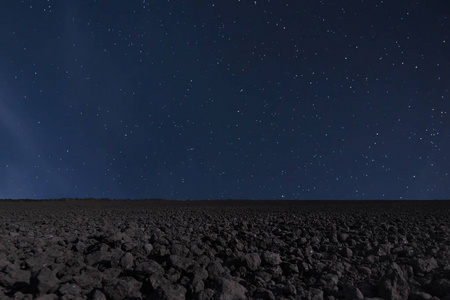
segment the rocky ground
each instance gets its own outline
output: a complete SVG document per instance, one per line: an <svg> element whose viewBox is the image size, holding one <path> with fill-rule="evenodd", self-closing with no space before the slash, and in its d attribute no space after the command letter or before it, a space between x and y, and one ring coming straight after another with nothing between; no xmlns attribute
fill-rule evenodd
<svg viewBox="0 0 450 300"><path fill-rule="evenodd" d="M212 299L408 299L414 300L437 299L450 299L450 201L400 201L382 202L304 201L300 202L284 201L128 201L87 199L83 200L36 201L0 201L0 299L197 299L201 300Z"/></svg>

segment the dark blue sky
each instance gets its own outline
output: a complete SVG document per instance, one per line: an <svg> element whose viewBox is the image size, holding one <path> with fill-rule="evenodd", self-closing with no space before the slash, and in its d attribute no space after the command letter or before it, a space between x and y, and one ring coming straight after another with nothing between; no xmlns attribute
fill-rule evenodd
<svg viewBox="0 0 450 300"><path fill-rule="evenodd" d="M180 1L121 1L101 0L3 1L0 5L0 198L44 198L77 197L201 199L209 198L297 199L429 199L450 197L450 36L450 7L446 1Z"/></svg>

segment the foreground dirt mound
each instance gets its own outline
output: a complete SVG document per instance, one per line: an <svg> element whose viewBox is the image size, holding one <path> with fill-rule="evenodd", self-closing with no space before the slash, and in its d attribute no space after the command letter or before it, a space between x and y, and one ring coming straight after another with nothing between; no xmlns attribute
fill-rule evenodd
<svg viewBox="0 0 450 300"><path fill-rule="evenodd" d="M116 201L83 200L39 201L0 201L0 299L202 299L316 299L450 299L450 201L370 202L214 201Z"/></svg>

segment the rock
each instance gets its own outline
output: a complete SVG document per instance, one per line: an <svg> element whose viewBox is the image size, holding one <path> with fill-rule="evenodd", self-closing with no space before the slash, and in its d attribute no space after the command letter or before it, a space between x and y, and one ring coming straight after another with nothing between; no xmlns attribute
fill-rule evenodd
<svg viewBox="0 0 450 300"><path fill-rule="evenodd" d="M173 243L170 250L172 255L176 255L184 257L187 253L188 251L187 247L180 243Z"/></svg>
<svg viewBox="0 0 450 300"><path fill-rule="evenodd" d="M134 259L132 254L128 252L120 259L120 265L123 269L127 270L132 268L131 267L133 266Z"/></svg>
<svg viewBox="0 0 450 300"><path fill-rule="evenodd" d="M17 300L33 300L34 298L32 294L24 294L20 291L17 291L14 295L14 299ZM3 297L2 299L4 299Z"/></svg>
<svg viewBox="0 0 450 300"><path fill-rule="evenodd" d="M339 240L343 242L345 242L349 236L347 233L340 233L338 236Z"/></svg>
<svg viewBox="0 0 450 300"><path fill-rule="evenodd" d="M195 265L193 266L188 271L188 273L192 275L193 279L202 280L206 280L204 279L208 278L208 272L203 268L199 266L195 266Z"/></svg>
<svg viewBox="0 0 450 300"><path fill-rule="evenodd" d="M314 254L314 251L312 247L311 246L307 246L304 251L305 252L305 256L310 257Z"/></svg>
<svg viewBox="0 0 450 300"><path fill-rule="evenodd" d="M169 243L169 242L165 236L165 233L161 231L155 231L150 239L151 241L151 242L160 244L161 245L168 245Z"/></svg>
<svg viewBox="0 0 450 300"><path fill-rule="evenodd" d="M282 289L284 294L287 295L291 296L291 295L295 296L297 293L297 291L294 285L290 283L286 283L283 287Z"/></svg>
<svg viewBox="0 0 450 300"><path fill-rule="evenodd" d="M57 289L59 282L58 278L55 275L48 267L44 267L39 270L31 279L31 284L37 291L39 295L42 295L50 291L54 291Z"/></svg>
<svg viewBox="0 0 450 300"><path fill-rule="evenodd" d="M204 290L205 286L204 282L201 280L195 280L197 281L192 281L190 285L189 286L190 291L194 294L196 294Z"/></svg>
<svg viewBox="0 0 450 300"><path fill-rule="evenodd" d="M190 275L191 279L189 286L189 289L195 294L203 290L204 288L204 284L203 280L207 279L208 277L208 272L203 268L199 266L194 266L188 270L188 274Z"/></svg>
<svg viewBox="0 0 450 300"><path fill-rule="evenodd" d="M428 273L432 271L437 268L438 268L438 264L435 258L433 257L428 257L423 259L421 258L416 259L413 264L413 267L416 273L418 272L423 273Z"/></svg>
<svg viewBox="0 0 450 300"><path fill-rule="evenodd" d="M344 272L345 274L345 267L343 263L341 262L337 262L333 264L328 268L330 268L330 272L335 274L339 277L341 277Z"/></svg>
<svg viewBox="0 0 450 300"><path fill-rule="evenodd" d="M370 268L363 266L358 266L357 269L359 273L365 276L370 276L372 272Z"/></svg>
<svg viewBox="0 0 450 300"><path fill-rule="evenodd" d="M146 243L143 247L144 250L146 254L150 254L152 252L153 248L152 244L148 243Z"/></svg>
<svg viewBox="0 0 450 300"><path fill-rule="evenodd" d="M200 266L205 267L211 262L211 260L208 256L204 255L202 255L196 259L196 261Z"/></svg>
<svg viewBox="0 0 450 300"><path fill-rule="evenodd" d="M129 252L133 250L136 246L134 243L130 242L126 242L123 244L122 245L121 249L126 252Z"/></svg>
<svg viewBox="0 0 450 300"><path fill-rule="evenodd" d="M111 253L106 251L99 250L89 254L85 257L85 263L90 266L92 266L100 264L109 263L111 260Z"/></svg>
<svg viewBox="0 0 450 300"><path fill-rule="evenodd" d="M80 287L79 286L75 284L66 283L64 284L58 288L58 292L64 296L64 295L79 296L81 291Z"/></svg>
<svg viewBox="0 0 450 300"><path fill-rule="evenodd" d="M282 275L282 271L281 267L277 265L278 266L269 267L265 269L271 274L272 278L277 278L277 279L281 277Z"/></svg>
<svg viewBox="0 0 450 300"><path fill-rule="evenodd" d="M142 272L145 274L151 275L152 274L156 274L160 275L164 274L164 268L154 260L149 260L145 261L136 265L135 270L141 272Z"/></svg>
<svg viewBox="0 0 450 300"><path fill-rule="evenodd" d="M345 286L343 290L345 298L345 299L350 300L360 299L364 299L364 295L362 293L358 288L351 286Z"/></svg>
<svg viewBox="0 0 450 300"><path fill-rule="evenodd" d="M177 269L180 270L186 271L190 266L196 265L196 263L194 260L176 255L170 255L170 257L169 258L172 266Z"/></svg>
<svg viewBox="0 0 450 300"><path fill-rule="evenodd" d="M158 287L170 284L170 281L162 275L154 274L153 274L149 276L148 281L148 282L153 290L156 290Z"/></svg>
<svg viewBox="0 0 450 300"><path fill-rule="evenodd" d="M219 293L218 300L242 300L247 299L246 295L247 289L240 284L234 281L223 278L218 279L218 291Z"/></svg>
<svg viewBox="0 0 450 300"><path fill-rule="evenodd" d="M380 244L376 249L375 254L378 256L384 256L389 255L392 247L390 244Z"/></svg>
<svg viewBox="0 0 450 300"><path fill-rule="evenodd" d="M198 244L194 244L190 247L190 251L193 255L197 256L201 256L204 252L199 246Z"/></svg>
<svg viewBox="0 0 450 300"><path fill-rule="evenodd" d="M400 267L396 263L392 263L387 270L385 275L382 278L380 282L378 287L378 291L379 295L385 299L390 300L398 300L407 299L409 294L409 286L407 281Z"/></svg>
<svg viewBox="0 0 450 300"><path fill-rule="evenodd" d="M116 246L120 245L121 241L122 243L123 238L125 235L125 233L118 231L114 231L116 232L109 232L108 235L107 239L108 241Z"/></svg>
<svg viewBox="0 0 450 300"><path fill-rule="evenodd" d="M219 277L221 277L224 272L225 274L225 270L221 264L221 263L216 261L216 262L208 264L208 265L206 269L209 275L212 279Z"/></svg>
<svg viewBox="0 0 450 300"><path fill-rule="evenodd" d="M369 255L363 258L363 263L371 265L375 263L376 259L373 255Z"/></svg>
<svg viewBox="0 0 450 300"><path fill-rule="evenodd" d="M5 273L0 273L0 284L8 288L13 289L20 289L27 288L30 283L31 272L28 270L22 270L19 265L13 264L8 264L3 271Z"/></svg>
<svg viewBox="0 0 450 300"><path fill-rule="evenodd" d="M48 253L41 253L37 255L35 255L25 260L26 264L30 268L32 272L36 272L42 268L43 267L47 267L53 264L54 262L54 258L46 254Z"/></svg>
<svg viewBox="0 0 450 300"><path fill-rule="evenodd" d="M0 271L4 269L7 265L11 264L10 263L6 257L6 255L2 252L1 248L3 245L4 244L0 244ZM1 235L0 237L1 239ZM5 242L4 240L3 242Z"/></svg>
<svg viewBox="0 0 450 300"><path fill-rule="evenodd" d="M117 278L106 282L104 286L104 290L105 294L108 299L117 300L121 300L127 297L136 297L140 295L140 288L142 287L142 283L138 281L131 277L120 277L122 278Z"/></svg>
<svg viewBox="0 0 450 300"><path fill-rule="evenodd" d="M94 288L99 288L101 287L102 279L102 274L97 268L87 266L84 270L82 270L80 274L72 277L74 282L83 289L90 291Z"/></svg>
<svg viewBox="0 0 450 300"><path fill-rule="evenodd" d="M93 295L92 298L92 300L107 300L106 296L99 290L96 290Z"/></svg>
<svg viewBox="0 0 450 300"><path fill-rule="evenodd" d="M109 261L111 266L115 268L121 268L120 262L121 258L125 255L125 252L120 249L122 248L114 248L114 249L107 253L111 256L110 257ZM99 264L105 265L108 265L108 261L104 261Z"/></svg>
<svg viewBox="0 0 450 300"><path fill-rule="evenodd" d="M272 275L269 273L265 271L259 271L255 274L255 278L256 277L262 278L260 279L265 283L269 282L272 278Z"/></svg>
<svg viewBox="0 0 450 300"><path fill-rule="evenodd" d="M181 273L183 273L185 272L174 268L170 268L170 269L166 271L164 276L171 282L174 283L180 282L179 281L181 277Z"/></svg>
<svg viewBox="0 0 450 300"><path fill-rule="evenodd" d="M299 264L298 263L298 268L300 272L304 272L306 273L310 271L311 269L311 265L306 262L305 263L304 261Z"/></svg>
<svg viewBox="0 0 450 300"><path fill-rule="evenodd" d="M255 291L254 296L254 297L259 299L266 300L274 300L276 299L274 295L271 291L264 288L259 288Z"/></svg>
<svg viewBox="0 0 450 300"><path fill-rule="evenodd" d="M260 267L261 263L261 259L259 254L257 253L250 253L252 254L247 254L243 255L241 259L242 259L244 266L250 270L255 271Z"/></svg>
<svg viewBox="0 0 450 300"><path fill-rule="evenodd" d="M414 291L410 292L408 300L429 300L433 298L433 296L429 294L424 292L423 292Z"/></svg>
<svg viewBox="0 0 450 300"><path fill-rule="evenodd" d="M171 300L183 300L185 299L185 295L187 290L182 286L178 284L165 284L160 286L150 295L151 300L152 299Z"/></svg>
<svg viewBox="0 0 450 300"><path fill-rule="evenodd" d="M108 268L102 272L102 279L106 281L111 280L112 280L118 277L121 272L121 269L117 268Z"/></svg>
<svg viewBox="0 0 450 300"><path fill-rule="evenodd" d="M324 294L322 290L315 288L314 288L309 291L310 296L309 299L314 300L323 300L323 294Z"/></svg>
<svg viewBox="0 0 450 300"><path fill-rule="evenodd" d="M333 286L338 284L339 280L338 276L333 274L329 274L325 275L326 274L322 275L322 279L328 284L334 285Z"/></svg>
<svg viewBox="0 0 450 300"><path fill-rule="evenodd" d="M197 297L197 300L211 300L214 294L215 294L214 290L207 288L199 293Z"/></svg>
<svg viewBox="0 0 450 300"><path fill-rule="evenodd" d="M281 262L280 254L266 251L262 253L262 261L266 264L271 266L275 266L280 264Z"/></svg>
<svg viewBox="0 0 450 300"><path fill-rule="evenodd" d="M353 254L353 252L349 247L345 247L342 251L341 255L342 254L345 257L347 258L351 258Z"/></svg>

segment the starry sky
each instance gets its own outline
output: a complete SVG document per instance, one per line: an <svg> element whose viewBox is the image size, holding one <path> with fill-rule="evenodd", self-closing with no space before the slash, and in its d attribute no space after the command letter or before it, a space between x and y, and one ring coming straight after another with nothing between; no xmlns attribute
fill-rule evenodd
<svg viewBox="0 0 450 300"><path fill-rule="evenodd" d="M24 0L0 2L0 198L84 198L251 199L450 199L450 7L446 1L380 1L376 0L312 1L237 0L213 1Z"/></svg>

